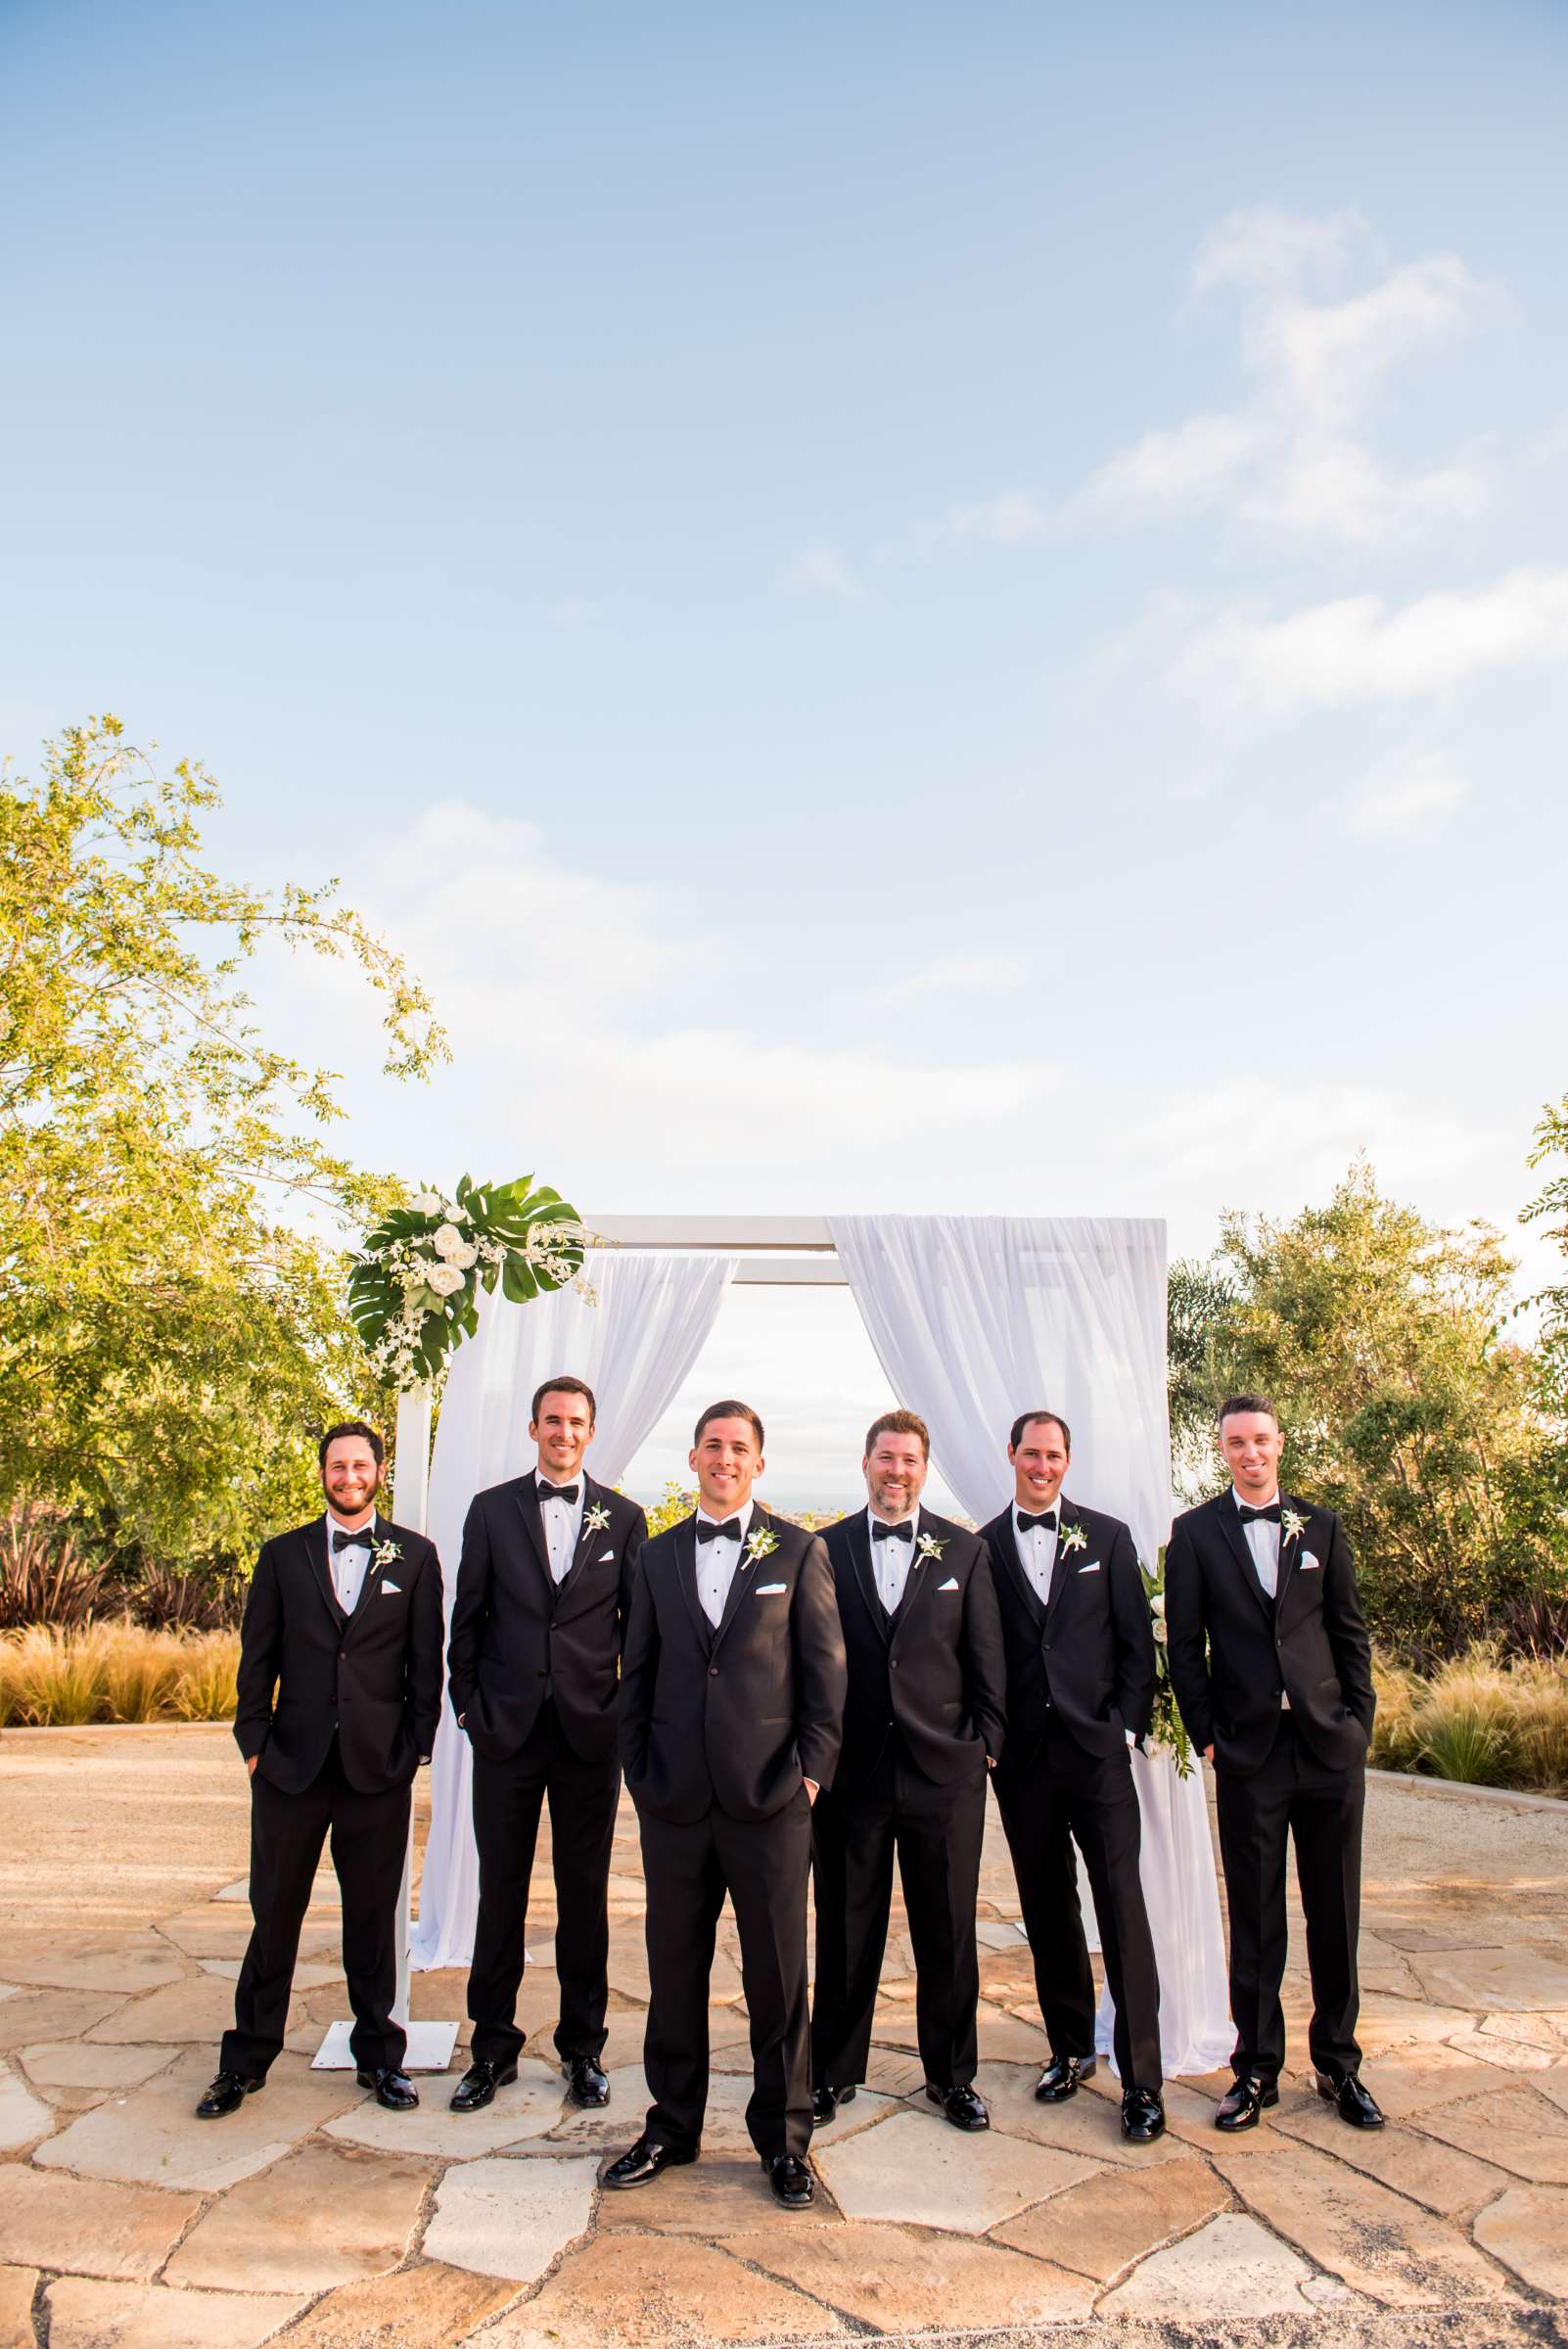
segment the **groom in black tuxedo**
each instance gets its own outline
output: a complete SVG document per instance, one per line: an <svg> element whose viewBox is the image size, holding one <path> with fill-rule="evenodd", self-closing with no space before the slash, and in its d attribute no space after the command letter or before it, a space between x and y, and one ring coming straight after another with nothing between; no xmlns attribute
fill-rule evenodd
<svg viewBox="0 0 1568 2349"><path fill-rule="evenodd" d="M561 2007L555 2038L572 2102L585 2108L606 2104L610 2089L601 2065L608 1996L608 1879L621 1780L615 1721L619 1667L645 1519L641 1506L587 1477L581 1464L595 1428L595 1397L583 1380L564 1375L546 1381L533 1396L529 1434L538 1452L535 1470L477 1495L467 1515L449 1637L448 1670L451 1708L473 1750L472 1803L480 1868L480 1899L467 2003L474 2028L471 2065L451 2098L452 2110L470 2113L490 2104L497 2087L515 2079L524 2037L514 2018L523 1972L530 1881L542 1805L548 1800L557 1907L555 1951Z"/></svg>
<svg viewBox="0 0 1568 2349"><path fill-rule="evenodd" d="M1062 1496L1072 1447L1068 1426L1056 1413L1037 1409L1014 1421L1007 1453L1015 1476L1015 1500L986 1527L1006 1646L1008 1738L993 1781L1010 1847L1051 2056L1035 2092L1042 2102L1065 2101L1096 2068L1094 1991L1077 1886L1074 1839L1084 1854L1115 2012L1115 2052L1122 2085L1122 2132L1131 2143L1152 2143L1164 2132L1158 1975L1139 1871L1141 1821L1130 1752L1149 1727L1158 1677L1150 1606L1132 1537L1127 1525Z"/></svg>
<svg viewBox="0 0 1568 2349"><path fill-rule="evenodd" d="M636 2188L698 2156L709 2077L708 1997L717 1919L727 1891L736 1918L755 2075L747 2125L779 2202L800 2209L813 2199L806 1921L812 1800L832 1780L841 1746L846 1681L845 1653L827 1556L820 1539L763 1510L751 1492L763 1467L761 1422L751 1406L729 1399L709 1406L698 1421L690 1461L701 1491L698 1511L646 1543L632 1600L621 1687L621 1738L625 1776L639 1815L647 1898L646 1934L650 1988L643 2065L653 2096L641 2138L605 2172L607 2188Z"/></svg>
<svg viewBox="0 0 1568 2349"><path fill-rule="evenodd" d="M328 1835L342 1893L344 1961L354 2021L349 2041L359 2079L390 2110L411 2109L419 2100L402 2068L407 2037L392 2016L397 1970L397 1909L416 1769L431 1758L439 1716L443 1608L440 1561L429 1540L376 1513L384 1458L383 1438L363 1421L329 1428L318 1449L326 1514L263 1544L253 1578L242 1627L235 1735L253 1781L250 1892L254 1926L236 1986L235 2025L223 2038L219 2071L196 2107L198 2118L223 2117L260 2088L283 2043L299 1940L323 1844Z"/></svg>
<svg viewBox="0 0 1568 2349"><path fill-rule="evenodd" d="M975 1926L988 1770L1002 1750L1004 1667L1001 1630L986 1545L979 1537L919 1505L929 1466L929 1433L918 1415L899 1408L877 1419L868 1432L862 1464L870 1504L830 1528L825 1536L850 1671L843 1749L831 1793L819 1795L812 1817L816 1957L812 2023L813 2119L824 2127L865 2078L898 1854L916 1969L916 2024L928 2096L955 2127L976 2132L991 2124L975 2089L979 1981Z"/></svg>
<svg viewBox="0 0 1568 2349"><path fill-rule="evenodd" d="M1218 1436L1232 1487L1176 1521L1166 1557L1166 1607L1172 1681L1189 1737L1215 1767L1218 1818L1229 1919L1234 2085L1217 2109L1217 2126L1228 2133L1254 2127L1263 2108L1275 2103L1286 2040L1279 1993L1287 1955L1287 1842L1294 1839L1314 2006L1308 2037L1320 2093L1353 2127L1380 2128L1384 2117L1360 2078L1357 1954L1365 1759L1375 1709L1370 1654L1348 1543L1336 1513L1280 1493L1279 1467L1284 1442L1272 1405L1259 1395L1237 1395L1222 1405Z"/></svg>

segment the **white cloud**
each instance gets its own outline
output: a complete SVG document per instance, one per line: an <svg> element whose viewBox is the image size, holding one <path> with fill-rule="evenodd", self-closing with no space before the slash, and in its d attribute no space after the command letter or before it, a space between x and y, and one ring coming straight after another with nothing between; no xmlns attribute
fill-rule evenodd
<svg viewBox="0 0 1568 2349"><path fill-rule="evenodd" d="M878 990L879 1000L891 1006L972 990L1003 990L1019 986L1029 975L1031 965L1028 956L1006 950L954 952L935 957L887 982Z"/></svg>
<svg viewBox="0 0 1568 2349"><path fill-rule="evenodd" d="M1345 807L1345 819L1351 831L1370 838L1403 839L1440 823L1454 809L1469 788L1468 780L1442 752L1406 747L1376 763Z"/></svg>
<svg viewBox="0 0 1568 2349"><path fill-rule="evenodd" d="M989 501L953 510L942 534L1001 544L1018 544L1042 534L1052 526L1050 512L1026 492L1010 492Z"/></svg>
<svg viewBox="0 0 1568 2349"><path fill-rule="evenodd" d="M1478 589L1436 591L1400 608L1375 595L1357 595L1306 607L1278 621L1248 607L1234 607L1199 622L1165 669L1170 688L1218 719L1279 721L1311 709L1412 698L1453 690L1490 671L1532 664L1556 664L1568 659L1568 570L1523 568Z"/></svg>
<svg viewBox="0 0 1568 2349"><path fill-rule="evenodd" d="M857 601L863 598L864 590L853 576L840 554L830 546L818 545L805 550L790 563L783 575L782 583L788 591L819 594L841 601Z"/></svg>
<svg viewBox="0 0 1568 2349"><path fill-rule="evenodd" d="M1120 1158L1157 1173L1169 1213L1186 1192L1205 1201L1208 1213L1224 1204L1275 1214L1296 1212L1305 1200L1324 1196L1362 1151L1390 1189L1440 1186L1482 1164L1498 1146L1499 1135L1469 1123L1446 1106L1362 1084L1247 1078L1182 1093L1130 1123L1115 1140Z"/></svg>

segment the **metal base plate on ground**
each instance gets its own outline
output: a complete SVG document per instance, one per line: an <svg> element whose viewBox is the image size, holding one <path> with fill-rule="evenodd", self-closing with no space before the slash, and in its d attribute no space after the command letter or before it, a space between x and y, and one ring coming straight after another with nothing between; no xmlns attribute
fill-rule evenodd
<svg viewBox="0 0 1568 2349"><path fill-rule="evenodd" d="M407 2046L402 2067L408 2072L443 2072L449 2067L455 2047L457 2028L456 2021L415 2021L406 2026ZM312 2069L353 2070L357 2067L348 2043L353 2024L347 2019L331 2023L312 2061Z"/></svg>

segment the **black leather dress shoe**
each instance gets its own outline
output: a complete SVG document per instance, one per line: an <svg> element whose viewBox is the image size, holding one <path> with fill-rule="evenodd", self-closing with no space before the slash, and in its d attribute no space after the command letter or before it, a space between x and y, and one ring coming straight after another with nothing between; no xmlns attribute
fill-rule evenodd
<svg viewBox="0 0 1568 2349"><path fill-rule="evenodd" d="M773 2196L787 2209L800 2209L809 2206L814 2197L814 2180L807 2162L800 2157L786 2153L762 2159Z"/></svg>
<svg viewBox="0 0 1568 2349"><path fill-rule="evenodd" d="M604 2107L611 2100L608 2078L594 2057L576 2055L563 2060L562 2073L568 2082L567 2100L583 2110Z"/></svg>
<svg viewBox="0 0 1568 2349"><path fill-rule="evenodd" d="M196 2118L223 2117L239 2108L247 2096L259 2091L265 2084L264 2075L248 2075L220 2069L195 2107Z"/></svg>
<svg viewBox="0 0 1568 2349"><path fill-rule="evenodd" d="M1341 2119L1359 2130L1376 2130L1385 2126L1385 2116L1357 2074L1347 2074L1337 2082L1328 2075L1319 2073L1316 2078L1317 2094L1334 2105Z"/></svg>
<svg viewBox="0 0 1568 2349"><path fill-rule="evenodd" d="M856 2093L855 2083L845 2086L835 2087L824 2085L812 2090L812 2115L814 2127L825 2127L835 2119L840 2106L853 2099Z"/></svg>
<svg viewBox="0 0 1568 2349"><path fill-rule="evenodd" d="M1239 2077L1218 2106L1215 2116L1215 2127L1225 2133L1237 2133L1257 2126L1263 2109L1276 2105L1278 2101L1277 2088L1256 2076Z"/></svg>
<svg viewBox="0 0 1568 2349"><path fill-rule="evenodd" d="M926 2089L927 2098L940 2105L945 2119L955 2127L968 2132L981 2132L989 2129L991 2125L989 2112L981 2096L968 2085L943 2090L928 2082Z"/></svg>
<svg viewBox="0 0 1568 2349"><path fill-rule="evenodd" d="M1042 2072L1035 2092L1037 2099L1050 2103L1063 2101L1075 2095L1080 2085L1093 2076L1098 2066L1094 2057L1053 2057L1052 2061Z"/></svg>
<svg viewBox="0 0 1568 2349"><path fill-rule="evenodd" d="M498 2087L516 2082L518 2075L517 2062L503 2063L486 2059L476 2059L460 2081L450 2100L450 2110L461 2113L478 2111L490 2103Z"/></svg>
<svg viewBox="0 0 1568 2349"><path fill-rule="evenodd" d="M1121 2129L1123 2138L1132 2144L1154 2143L1166 2131L1166 2118L1161 2096L1158 2093L1131 2087L1123 2093Z"/></svg>
<svg viewBox="0 0 1568 2349"><path fill-rule="evenodd" d="M645 2136L639 2138L629 2150L610 2165L601 2182L604 2187L614 2189L639 2187L650 2183L669 2167L689 2165L697 2159L695 2151L681 2151L652 2142Z"/></svg>
<svg viewBox="0 0 1568 2349"><path fill-rule="evenodd" d="M377 2102L387 2109L394 2111L412 2110L418 2106L419 2098L411 2081L400 2068L394 2066L369 2070L361 2068L355 2072L358 2086L374 2090Z"/></svg>

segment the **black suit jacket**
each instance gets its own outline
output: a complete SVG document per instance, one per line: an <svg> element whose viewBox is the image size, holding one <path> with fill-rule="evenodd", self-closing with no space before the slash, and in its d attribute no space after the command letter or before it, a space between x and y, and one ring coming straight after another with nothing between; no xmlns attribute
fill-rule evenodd
<svg viewBox="0 0 1568 2349"><path fill-rule="evenodd" d="M945 1785L984 1775L987 1756L999 1756L1005 1731L1003 1636L985 1544L978 1536L922 1508L902 1597L890 1619L877 1592L867 1514L859 1509L830 1528L824 1537L843 1629L849 1674L843 1750L834 1782L837 1794L851 1792L873 1774L896 1728L910 1759L932 1780ZM922 1537L942 1543L941 1557L918 1552Z"/></svg>
<svg viewBox="0 0 1568 2349"><path fill-rule="evenodd" d="M517 1752L529 1737L547 1694L552 1699L569 1745L585 1761L615 1752L618 1675L639 1552L646 1536L645 1514L639 1504L584 1476L582 1522L572 1564L559 1587L551 1579L534 1471L476 1495L467 1514L449 1637L447 1661L451 1703L476 1750L499 1761ZM608 1525L596 1531L587 1520L598 1508L608 1511Z"/></svg>
<svg viewBox="0 0 1568 2349"><path fill-rule="evenodd" d="M336 1730L344 1773L359 1792L376 1793L407 1783L434 1748L440 1709L443 1604L441 1570L435 1546L427 1538L377 1515L374 1543L395 1545L396 1554L369 1562L351 1617L338 1603L329 1563L327 1520L324 1516L264 1543L252 1580L242 1627L235 1737L246 1760L258 1756L258 1773L284 1792L300 1792L313 1781L327 1758Z"/></svg>
<svg viewBox="0 0 1568 2349"><path fill-rule="evenodd" d="M1176 1519L1166 1559L1166 1614L1172 1681L1188 1734L1200 1750L1213 1743L1221 1767L1245 1774L1265 1761L1277 1733L1281 1691L1288 1693L1292 1719L1309 1749L1327 1767L1347 1767L1364 1760L1375 1709L1370 1647L1359 1601L1350 1547L1336 1513L1282 1495L1282 1504L1307 1520L1299 1538L1281 1537L1277 1589L1271 1603L1260 1583L1232 1492L1227 1492Z"/></svg>
<svg viewBox="0 0 1568 2349"><path fill-rule="evenodd" d="M1049 1711L1086 1753L1108 1757L1126 1750L1126 1731L1140 1741L1149 1727L1157 1680L1155 1645L1147 1590L1130 1530L1122 1521L1062 1497L1058 1500L1058 1544L1048 1605L1042 1606L1020 1558L1010 1506L984 1528L1001 1617L1007 1664L1006 1699L1009 1735L1003 1769L1025 1771L1039 1753ZM1082 1531L1083 1543L1068 1546L1074 1526Z"/></svg>
<svg viewBox="0 0 1568 2349"><path fill-rule="evenodd" d="M642 1552L623 1663L620 1705L622 1751L626 1782L640 1811L673 1821L695 1821L715 1806L739 1821L757 1821L775 1815L797 1795L806 1776L822 1788L832 1783L841 1746L846 1690L846 1652L823 1541L756 1505L747 1537L765 1530L777 1543L768 1555L750 1561L743 1547L718 1629L711 1627L697 1593L694 1515L649 1541Z"/></svg>

